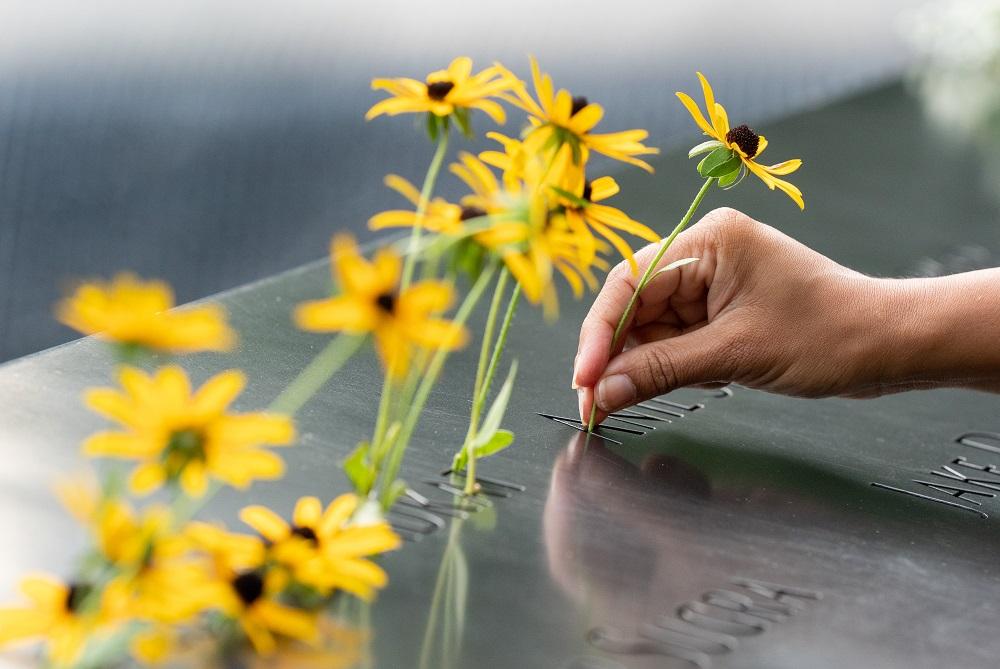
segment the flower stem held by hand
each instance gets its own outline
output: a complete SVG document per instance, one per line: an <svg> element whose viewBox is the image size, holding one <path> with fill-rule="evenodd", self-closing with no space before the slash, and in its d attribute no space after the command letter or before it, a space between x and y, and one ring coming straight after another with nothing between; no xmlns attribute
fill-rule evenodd
<svg viewBox="0 0 1000 669"><path fill-rule="evenodd" d="M650 281L654 275L658 264L675 239L687 226L709 190L718 179L712 178L706 178L684 216L668 237L663 240L657 253L645 270L615 328L610 348L612 356L617 347L634 308L642 291ZM589 433L593 431L597 408L597 401L595 395L592 405L587 428Z"/></svg>

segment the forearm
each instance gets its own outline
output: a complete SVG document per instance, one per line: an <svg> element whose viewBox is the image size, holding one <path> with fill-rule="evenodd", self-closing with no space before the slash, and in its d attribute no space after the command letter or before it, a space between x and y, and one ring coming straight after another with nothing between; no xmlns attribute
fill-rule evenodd
<svg viewBox="0 0 1000 669"><path fill-rule="evenodd" d="M890 322L880 323L874 318L872 326L880 331L874 337L882 348L882 371L885 390L926 387L969 387L995 391L1000 390L1000 269L990 269L937 278L893 280L879 279L885 301L881 309Z"/></svg>

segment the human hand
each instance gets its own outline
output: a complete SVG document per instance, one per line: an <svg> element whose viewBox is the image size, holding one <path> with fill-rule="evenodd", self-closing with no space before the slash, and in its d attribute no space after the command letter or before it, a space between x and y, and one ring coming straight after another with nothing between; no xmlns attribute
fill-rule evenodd
<svg viewBox="0 0 1000 669"><path fill-rule="evenodd" d="M660 275L644 289L623 339L629 347L608 357L614 329L638 281L625 262L617 266L609 274L581 328L573 382L579 392L581 421L586 423L596 394L598 423L611 412L683 386L734 382L748 387L797 396L871 396L916 385L898 363L907 351L887 356L894 347L905 346L887 324L900 323L912 302L903 297L914 288L906 281L870 278L844 267L774 229L731 209L716 209L678 237L660 263L664 265L679 258L696 257L699 261ZM656 253L657 244L651 244L635 255L642 271Z"/></svg>

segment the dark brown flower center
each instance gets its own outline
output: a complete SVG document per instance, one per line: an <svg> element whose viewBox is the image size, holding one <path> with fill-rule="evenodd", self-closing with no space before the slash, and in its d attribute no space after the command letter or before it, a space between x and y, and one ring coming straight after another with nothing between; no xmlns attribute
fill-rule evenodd
<svg viewBox="0 0 1000 669"><path fill-rule="evenodd" d="M92 589L90 584L79 582L70 582L68 586L64 604L66 611L72 613L77 611Z"/></svg>
<svg viewBox="0 0 1000 669"><path fill-rule="evenodd" d="M745 124L733 128L727 133L726 138L727 142L734 143L750 158L754 157L757 153L759 147L760 137L750 128Z"/></svg>
<svg viewBox="0 0 1000 669"><path fill-rule="evenodd" d="M465 221L474 218L482 217L487 215L487 212L482 208L474 206L463 206L461 210L460 219L461 221Z"/></svg>
<svg viewBox="0 0 1000 669"><path fill-rule="evenodd" d="M446 96L454 87L454 83L450 81L438 81L427 84L427 89L428 97L434 100L442 101Z"/></svg>
<svg viewBox="0 0 1000 669"><path fill-rule="evenodd" d="M257 571L246 571L239 574L232 580L231 585L244 605L250 606L262 596L264 589L264 583L262 575Z"/></svg>
<svg viewBox="0 0 1000 669"><path fill-rule="evenodd" d="M396 295L391 292L381 293L376 299L375 302L380 309L389 314L393 313L396 306Z"/></svg>
<svg viewBox="0 0 1000 669"><path fill-rule="evenodd" d="M291 535L300 537L314 544L318 543L318 539L316 533L312 528L303 526L293 526L291 530Z"/></svg>
<svg viewBox="0 0 1000 669"><path fill-rule="evenodd" d="M585 183L582 195L582 199L587 201L591 201L592 193L592 185L590 181L585 182Z"/></svg>
<svg viewBox="0 0 1000 669"><path fill-rule="evenodd" d="M589 103L586 97L582 96L574 96L572 99L571 116L577 113L587 106Z"/></svg>

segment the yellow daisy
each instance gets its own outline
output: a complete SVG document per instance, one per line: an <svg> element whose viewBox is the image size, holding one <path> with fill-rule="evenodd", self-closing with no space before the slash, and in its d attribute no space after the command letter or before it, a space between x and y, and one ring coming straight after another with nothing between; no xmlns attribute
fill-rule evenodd
<svg viewBox="0 0 1000 669"><path fill-rule="evenodd" d="M423 215L419 217L416 211L400 210L393 210L382 212L370 218L368 224L370 229L375 230L400 227L413 227L419 219L422 228L435 233L454 234L460 230L466 217L462 207L448 202L441 198L434 198L427 205ZM400 194L419 209L421 199L419 191L407 180L397 175L388 175L385 179L385 184Z"/></svg>
<svg viewBox="0 0 1000 669"><path fill-rule="evenodd" d="M604 108L580 96L573 97L566 88L555 91L551 76L541 72L536 59L531 57L532 76L537 100L531 96L524 84L510 71L503 69L504 76L512 82L513 95L505 93L502 98L528 112L532 128L524 140L534 152L551 145L558 147L568 143L572 148L575 164L586 162L588 150L592 150L617 160L635 165L651 173L653 169L649 164L634 156L659 154L659 150L641 143L648 137L648 132L640 129L601 134L592 132L604 116Z"/></svg>
<svg viewBox="0 0 1000 669"><path fill-rule="evenodd" d="M110 388L89 389L84 396L90 409L124 426L124 431L105 431L92 436L82 445L86 455L138 460L141 464L131 473L130 488L138 494L146 494L167 483L177 483L187 495L194 497L204 494L210 477L238 488L245 488L255 479L279 479L285 470L282 459L260 445L285 446L292 444L295 434L292 422L287 416L262 413L227 413L227 408L245 386L245 376L234 369L214 376L193 393L186 373L178 366L169 364L150 376L133 367L125 367L118 373L122 391Z"/></svg>
<svg viewBox="0 0 1000 669"><path fill-rule="evenodd" d="M48 660L56 667L70 667L78 660L89 638L98 630L102 617L99 612L83 609L84 601L89 598L90 586L83 583L65 583L45 575L32 575L21 579L20 590L30 603L25 606L0 607L0 647L19 642L41 639L45 641Z"/></svg>
<svg viewBox="0 0 1000 669"><path fill-rule="evenodd" d="M454 301L455 291L451 285L438 281L417 282L399 294L398 287L402 264L399 255L390 248L379 249L370 263L361 255L353 238L347 235L334 236L331 246L331 262L334 279L343 291L341 295L299 304L294 315L297 325L304 330L320 332L342 331L351 334L373 333L379 355L389 374L396 378L404 376L409 367L413 347L455 349L464 345L468 337L465 329L447 320L434 317L449 308Z"/></svg>
<svg viewBox="0 0 1000 669"><path fill-rule="evenodd" d="M697 104L691 97L682 92L675 93L681 102L704 133L739 155L745 168L757 176L773 191L776 187L788 195L803 210L804 204L801 191L792 184L776 177L787 175L796 171L802 164L801 159L793 159L769 166L756 162L768 144L767 139L744 124L731 129L725 108L715 100L712 88L702 73L697 73L702 87L708 119L703 115Z"/></svg>
<svg viewBox="0 0 1000 669"><path fill-rule="evenodd" d="M149 507L137 515L126 503L115 500L99 518L99 526L93 529L101 555L115 568L116 576L105 586L103 607L116 619L126 619L159 625L176 624L190 620L206 607L201 590L207 581L207 574L203 563L191 553L191 543L182 535L175 532L174 518L167 508L160 506Z"/></svg>
<svg viewBox="0 0 1000 669"><path fill-rule="evenodd" d="M60 321L86 335L95 335L100 338L126 345L139 346L175 353L187 353L206 350L219 351L231 349L236 341L236 335L227 324L224 310L216 305L197 306L174 311L174 297L171 288L162 281L142 281L133 274L122 273L109 283L91 282L79 286L73 294L59 303L55 311Z"/></svg>
<svg viewBox="0 0 1000 669"><path fill-rule="evenodd" d="M591 230L602 236L628 261L634 274L639 273L631 246L614 231L619 230L651 242L659 242L660 236L645 225L631 218L619 209L601 203L619 192L620 188L612 177L606 176L589 181L580 175L564 183L564 193L573 197L561 197L568 226L580 237L581 262L588 263L593 261L597 246Z"/></svg>
<svg viewBox="0 0 1000 669"><path fill-rule="evenodd" d="M433 72L426 77L426 83L410 78L376 79L372 80L372 89L388 91L393 96L375 104L365 115L367 121L383 114L394 115L404 113L427 112L439 117L448 117L457 111L476 109L483 111L499 124L503 124L506 118L503 108L491 98L511 88L512 82L495 66L489 67L476 74L472 74L472 60L467 57L458 57L451 62L447 69Z"/></svg>
<svg viewBox="0 0 1000 669"><path fill-rule="evenodd" d="M217 610L237 622L257 652L265 656L274 653L280 637L299 640L312 644L318 640L317 615L295 608L279 601L287 583L286 575L268 566L266 559L267 550L261 538L231 533L219 527L205 523L190 523L186 533L201 552L207 555L212 581L202 589L204 599L209 607Z"/></svg>
<svg viewBox="0 0 1000 669"><path fill-rule="evenodd" d="M359 503L359 498L353 494L345 494L335 498L324 510L319 499L315 497L302 497L295 505L291 525L270 509L262 506L248 506L241 511L240 518L269 541L271 553L277 561L290 564L291 573L298 580L325 594L335 590L344 590L364 599L371 599L376 589L384 587L388 579L382 568L365 558L398 548L401 541L386 522L358 525L349 523ZM301 559L304 548L312 551L313 559Z"/></svg>

